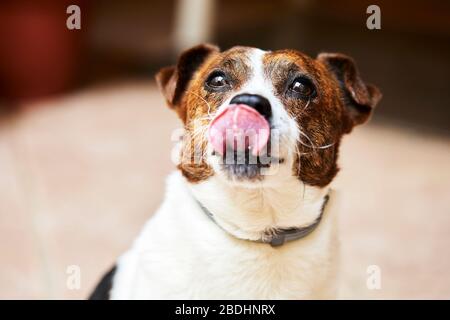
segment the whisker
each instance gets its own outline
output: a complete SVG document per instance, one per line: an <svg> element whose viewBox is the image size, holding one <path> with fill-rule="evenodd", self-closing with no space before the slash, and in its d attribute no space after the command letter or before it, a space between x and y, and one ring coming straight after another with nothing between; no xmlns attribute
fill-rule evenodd
<svg viewBox="0 0 450 320"><path fill-rule="evenodd" d="M208 108L207 113L210 118L210 120L213 116L211 114L211 107L208 101L205 100L202 96L195 92L191 90L187 91L187 92L192 94L201 99L206 104Z"/></svg>
<svg viewBox="0 0 450 320"><path fill-rule="evenodd" d="M317 149L323 149L321 150L329 148L335 145L334 141L333 143L332 143L325 145L317 147Z"/></svg>
<svg viewBox="0 0 450 320"><path fill-rule="evenodd" d="M305 144L301 139L300 137L299 141L300 143L305 146L311 148L315 149L316 147L310 137L305 133L301 130L299 132L300 135L305 137L310 143L310 145Z"/></svg>
<svg viewBox="0 0 450 320"><path fill-rule="evenodd" d="M310 137L303 131L302 131L300 127L299 134L304 137L309 141L310 145L307 144L302 141L301 137L299 137L298 142L302 145L309 148L316 150L317 149L323 150L331 147L335 145L335 142L327 144L320 146L316 146Z"/></svg>
<svg viewBox="0 0 450 320"><path fill-rule="evenodd" d="M308 107L310 103L311 99L309 96L306 106L301 110L304 111L308 108Z"/></svg>

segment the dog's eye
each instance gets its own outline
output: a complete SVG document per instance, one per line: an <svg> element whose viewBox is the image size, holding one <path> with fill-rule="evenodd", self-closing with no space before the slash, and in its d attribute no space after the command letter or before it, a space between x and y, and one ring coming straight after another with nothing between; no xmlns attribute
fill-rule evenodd
<svg viewBox="0 0 450 320"><path fill-rule="evenodd" d="M298 77L294 79L294 80L291 84L288 89L293 93L303 98L307 98L314 95L315 94L315 90L314 86L310 80L306 78L302 77Z"/></svg>
<svg viewBox="0 0 450 320"><path fill-rule="evenodd" d="M220 89L225 87L229 85L228 81L225 74L223 72L219 71L215 71L207 78L206 82L207 86L208 86L213 89Z"/></svg>

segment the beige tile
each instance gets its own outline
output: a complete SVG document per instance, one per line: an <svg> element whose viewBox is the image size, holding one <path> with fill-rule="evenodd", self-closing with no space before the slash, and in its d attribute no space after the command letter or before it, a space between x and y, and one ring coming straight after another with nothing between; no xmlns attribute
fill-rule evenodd
<svg viewBox="0 0 450 320"><path fill-rule="evenodd" d="M14 128L7 125L0 128L0 246L0 298L24 298L29 299L42 297L47 294L49 279L42 254L42 249L36 231L34 220L28 207L29 191L21 182L21 173L17 163L17 155L14 151Z"/></svg>
<svg viewBox="0 0 450 320"><path fill-rule="evenodd" d="M49 261L49 271L52 276L51 293L53 297L84 298L101 275L130 244L145 220L149 218L161 200L164 188L164 178L173 166L170 161L170 132L178 123L174 114L165 108L161 97L146 83L133 86L107 88L68 97L63 100L46 102L44 107L36 106L22 121L21 141L28 153L27 167L35 182L34 191L38 200L34 209ZM66 286L66 270L69 265L79 265L82 273L82 288L78 291L68 290Z"/></svg>
<svg viewBox="0 0 450 320"><path fill-rule="evenodd" d="M423 135L418 132L374 126L368 126L355 131L351 136L346 138L342 150L342 170L336 183L341 192L342 211L340 215L343 258L342 263L344 278L343 296L353 298L450 298L450 274L445 270L450 270L450 256L444 246L450 242L450 202L447 194L450 186L450 140ZM372 264L379 265L382 272L382 289L378 291L371 291L366 288L367 266Z"/></svg>

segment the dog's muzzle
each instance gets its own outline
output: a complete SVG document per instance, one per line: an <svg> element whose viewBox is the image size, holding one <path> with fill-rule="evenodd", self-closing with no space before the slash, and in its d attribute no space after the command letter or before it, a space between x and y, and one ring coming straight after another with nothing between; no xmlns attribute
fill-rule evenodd
<svg viewBox="0 0 450 320"><path fill-rule="evenodd" d="M208 132L208 138L215 152L224 155L228 151L232 151L236 153L244 153L249 152L254 156L260 155L264 148L267 144L270 136L270 127L269 123L272 113L269 101L265 98L258 95L242 94L234 97L229 105L219 112L211 122Z"/></svg>

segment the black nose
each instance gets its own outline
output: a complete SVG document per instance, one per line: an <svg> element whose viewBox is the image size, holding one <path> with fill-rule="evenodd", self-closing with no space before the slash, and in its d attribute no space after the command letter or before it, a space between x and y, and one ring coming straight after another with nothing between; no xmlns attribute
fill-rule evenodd
<svg viewBox="0 0 450 320"><path fill-rule="evenodd" d="M235 96L230 102L230 104L244 104L249 106L255 109L256 110L268 120L269 120L272 115L271 106L269 100L264 97L259 95L249 94L242 94Z"/></svg>

